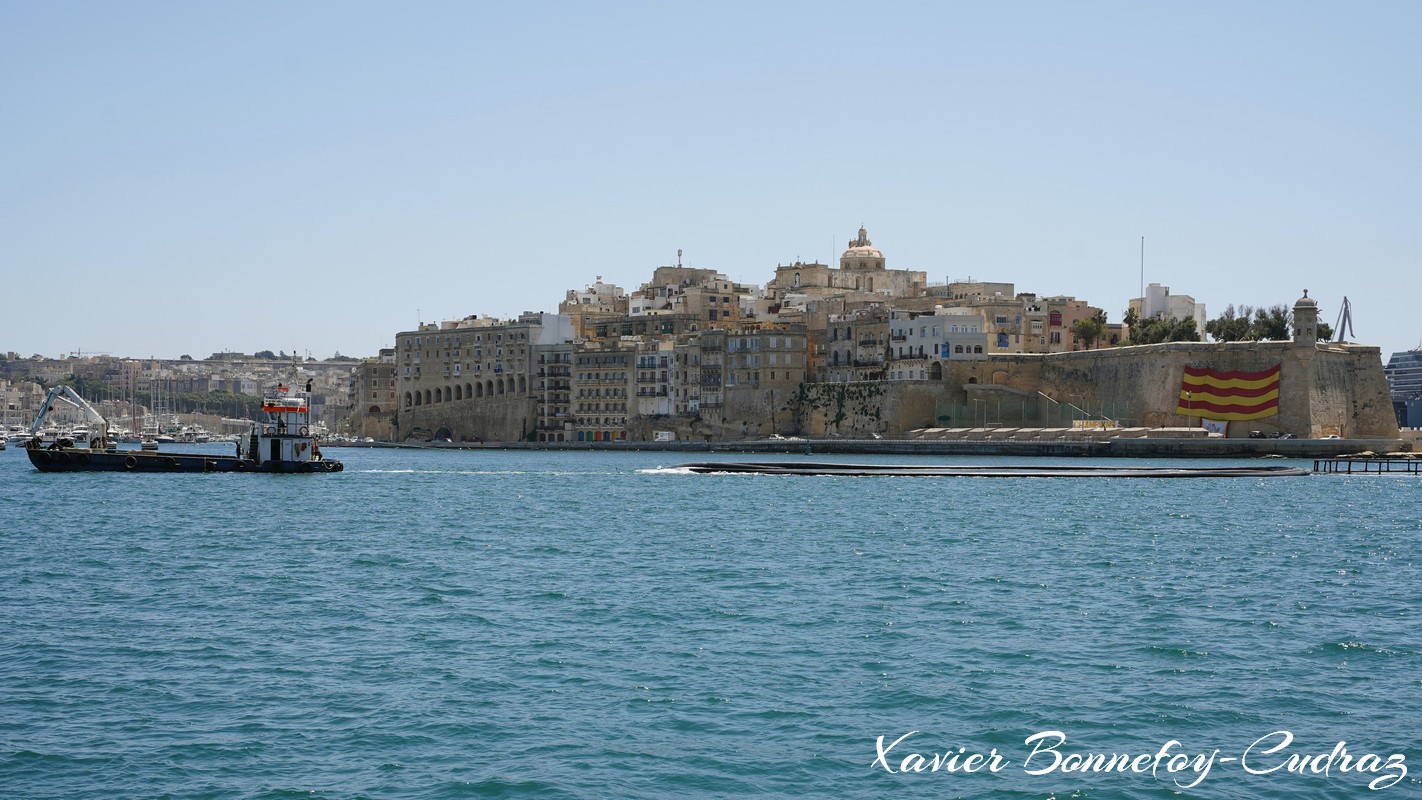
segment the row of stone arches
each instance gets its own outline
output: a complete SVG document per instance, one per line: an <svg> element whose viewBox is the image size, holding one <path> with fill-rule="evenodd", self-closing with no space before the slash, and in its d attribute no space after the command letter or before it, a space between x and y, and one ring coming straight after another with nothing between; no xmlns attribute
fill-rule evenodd
<svg viewBox="0 0 1422 800"><path fill-rule="evenodd" d="M408 408L471 399L527 393L527 378L523 376L511 376L506 379L502 377L483 381L458 384L412 392L404 393L404 406Z"/></svg>

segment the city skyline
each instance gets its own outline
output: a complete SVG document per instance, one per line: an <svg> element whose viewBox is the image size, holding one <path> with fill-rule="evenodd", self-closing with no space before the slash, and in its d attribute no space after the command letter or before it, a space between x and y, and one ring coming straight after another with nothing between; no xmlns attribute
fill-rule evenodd
<svg viewBox="0 0 1422 800"><path fill-rule="evenodd" d="M1105 309L1116 323L1143 281L1196 297L1214 318L1229 304L1290 305L1307 287L1330 325L1348 296L1358 340L1390 352L1419 346L1405 288L1420 256L1417 138L1422 112L1397 98L1422 75L1422 60L1407 40L1422 10L1402 3L1343 9L1320 4L1141 6L1129 4L974 6L729 5L689 10L630 4L489 8L427 2L393 15L373 3L234 8L143 4L9 5L0 41L0 96L12 119L1 131L0 260L7 265L0 350L56 356L80 350L138 357L262 350L368 357L420 322L554 310L565 293L601 278L631 290L684 251L683 262L763 287L779 262L834 262L862 223L895 269L926 270L930 281L998 280L1041 295L1073 295Z"/></svg>

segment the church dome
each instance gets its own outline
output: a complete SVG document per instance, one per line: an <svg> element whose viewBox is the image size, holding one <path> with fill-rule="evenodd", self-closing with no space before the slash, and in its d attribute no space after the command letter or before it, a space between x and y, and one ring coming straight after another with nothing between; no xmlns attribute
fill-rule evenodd
<svg viewBox="0 0 1422 800"><path fill-rule="evenodd" d="M885 261L882 251L872 246L872 242L868 239L866 229L862 226L858 232L858 237L850 242L848 249L840 256L841 268L872 268L883 269Z"/></svg>
<svg viewBox="0 0 1422 800"><path fill-rule="evenodd" d="M856 246L848 249L843 253L842 258L866 257L882 258L883 255L881 251L871 246Z"/></svg>
<svg viewBox="0 0 1422 800"><path fill-rule="evenodd" d="M1309 307L1316 307L1317 305L1316 301L1308 296L1308 290L1305 288L1303 297L1297 300L1295 304L1294 303L1295 308L1302 306Z"/></svg>

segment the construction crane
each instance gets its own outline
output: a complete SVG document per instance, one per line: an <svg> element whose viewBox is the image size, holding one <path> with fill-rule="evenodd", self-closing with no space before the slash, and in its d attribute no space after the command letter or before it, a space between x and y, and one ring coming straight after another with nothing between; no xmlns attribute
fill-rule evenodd
<svg viewBox="0 0 1422 800"><path fill-rule="evenodd" d="M1342 301L1340 312L1337 323L1335 325L1335 342L1341 343L1347 341L1347 338L1355 338L1356 335L1353 329L1351 317L1351 305L1346 295ZM1348 332L1345 339L1345 330Z"/></svg>

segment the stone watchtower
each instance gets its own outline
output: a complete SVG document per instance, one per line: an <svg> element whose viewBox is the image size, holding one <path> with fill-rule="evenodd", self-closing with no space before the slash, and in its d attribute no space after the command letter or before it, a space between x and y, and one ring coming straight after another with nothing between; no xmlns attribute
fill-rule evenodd
<svg viewBox="0 0 1422 800"><path fill-rule="evenodd" d="M1293 340L1296 345L1312 347L1317 343L1318 323L1318 307L1316 301L1308 296L1308 290L1304 289L1304 296L1297 300L1293 308Z"/></svg>

